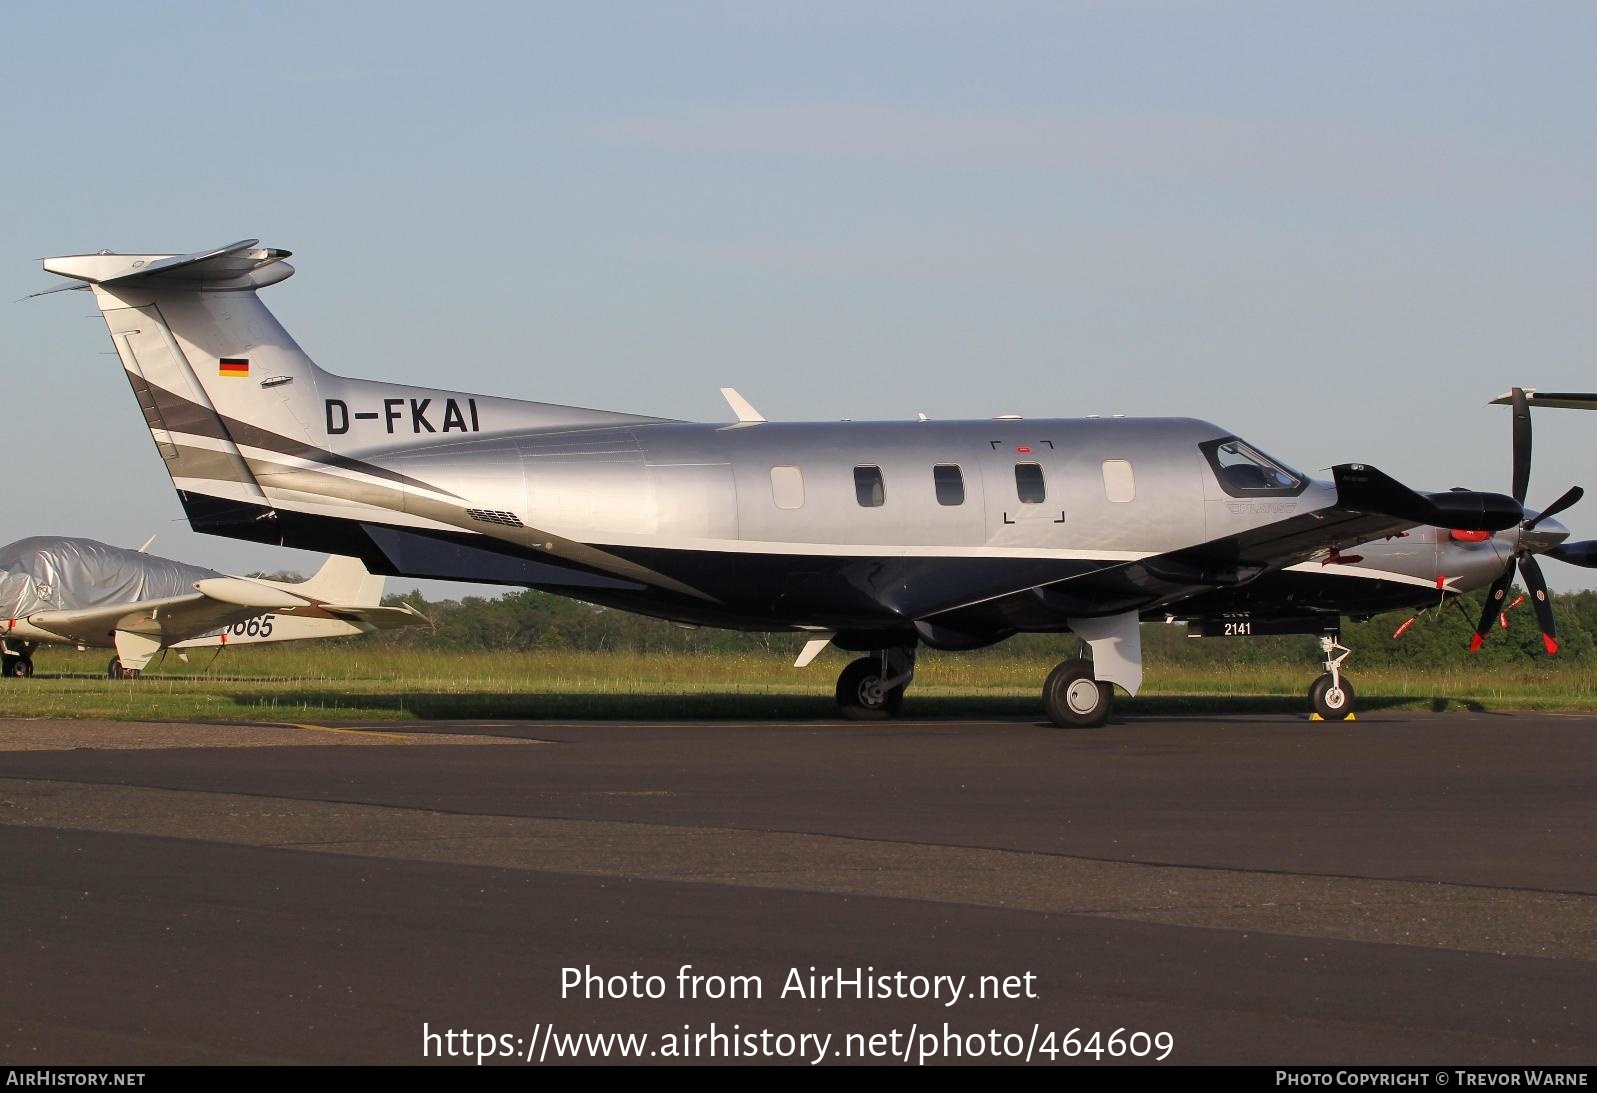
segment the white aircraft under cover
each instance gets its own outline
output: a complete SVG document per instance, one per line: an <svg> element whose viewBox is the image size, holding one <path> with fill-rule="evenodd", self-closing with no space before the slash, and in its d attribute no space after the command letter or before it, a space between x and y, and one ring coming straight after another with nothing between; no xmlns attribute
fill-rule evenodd
<svg viewBox="0 0 1597 1093"><path fill-rule="evenodd" d="M769 421L728 388L736 423L697 423L348 378L318 368L258 298L257 291L291 276L287 252L249 240L188 255L96 253L44 259L44 268L92 290L147 425L195 530L358 556L376 573L534 587L689 624L808 633L803 665L828 644L867 654L842 670L836 695L845 716L891 716L913 676L916 648L974 649L1022 631L1075 632L1093 653L1058 665L1044 683L1044 705L1056 725L1101 725L1117 685L1133 695L1142 681L1141 619L1181 619L1200 627L1267 622L1322 633L1327 667L1310 694L1321 713L1338 717L1352 709L1334 631L1338 616L1412 605L1501 578L1512 562L1561 543L1568 531L1515 496L1469 491L1416 492L1369 466L1345 463L1319 482L1204 420L1116 418L794 423ZM1473 559L1466 574L1442 570L1464 551ZM1422 529L1476 536L1472 545Z"/></svg>
<svg viewBox="0 0 1597 1093"><path fill-rule="evenodd" d="M402 626L425 625L427 620L409 606L380 607L384 578L370 574L358 558L333 556L312 578L302 582L283 582L234 576L85 538L31 537L0 549L0 652L5 676L31 676L36 647L53 643L116 649L107 671L112 678L137 678L158 651L351 636Z"/></svg>

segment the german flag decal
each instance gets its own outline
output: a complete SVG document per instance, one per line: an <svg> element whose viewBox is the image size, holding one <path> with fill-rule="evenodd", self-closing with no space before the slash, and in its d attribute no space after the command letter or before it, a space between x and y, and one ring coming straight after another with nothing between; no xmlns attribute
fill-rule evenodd
<svg viewBox="0 0 1597 1093"><path fill-rule="evenodd" d="M239 377L248 378L250 371L249 359L241 358L220 358L219 363L219 376L226 377Z"/></svg>

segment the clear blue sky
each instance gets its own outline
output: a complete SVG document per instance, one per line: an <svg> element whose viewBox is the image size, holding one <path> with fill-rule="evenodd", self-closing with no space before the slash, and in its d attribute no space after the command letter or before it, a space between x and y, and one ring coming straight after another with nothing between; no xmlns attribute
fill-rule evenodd
<svg viewBox="0 0 1597 1093"><path fill-rule="evenodd" d="M1513 384L1596 390L1597 7L1587 4L1356 3L670 4L4 4L0 21L6 440L5 541L28 534L84 534L134 546L155 531L160 552L225 569L311 567L313 557L190 534L97 319L75 293L10 304L51 283L35 259L83 250L188 251L249 236L295 251L298 275L265 298L320 364L339 372L688 418L726 419L716 388L733 384L773 419L1181 413L1215 420L1306 471L1363 460L1420 487L1508 488L1508 414L1484 403ZM1597 488L1597 414L1541 413L1530 503L1545 504L1575 481ZM1566 516L1578 537L1597 536L1597 496ZM1555 588L1584 587L1591 576L1552 561Z"/></svg>

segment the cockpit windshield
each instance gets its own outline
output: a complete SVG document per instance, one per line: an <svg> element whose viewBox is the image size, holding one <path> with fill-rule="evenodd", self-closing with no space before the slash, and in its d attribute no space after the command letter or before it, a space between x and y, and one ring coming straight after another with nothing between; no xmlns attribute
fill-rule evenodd
<svg viewBox="0 0 1597 1093"><path fill-rule="evenodd" d="M1231 496L1244 497L1297 495L1307 486L1305 478L1235 437L1205 443L1200 446L1213 469L1222 488Z"/></svg>

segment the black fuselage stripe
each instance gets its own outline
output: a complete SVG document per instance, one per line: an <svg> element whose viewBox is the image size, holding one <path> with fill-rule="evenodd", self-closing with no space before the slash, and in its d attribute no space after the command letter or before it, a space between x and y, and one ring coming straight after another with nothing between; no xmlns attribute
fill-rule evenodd
<svg viewBox="0 0 1597 1093"><path fill-rule="evenodd" d="M146 383L169 430L197 435L233 444L245 444L281 455L318 462L328 467L352 471L464 501L464 498L398 472L314 446L220 413L157 385Z"/></svg>

